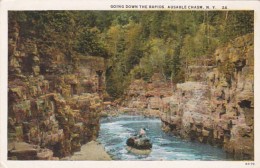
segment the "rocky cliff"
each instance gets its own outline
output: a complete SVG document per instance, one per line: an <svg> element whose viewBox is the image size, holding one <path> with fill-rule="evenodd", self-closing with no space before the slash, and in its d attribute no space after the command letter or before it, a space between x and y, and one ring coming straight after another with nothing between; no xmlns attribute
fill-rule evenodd
<svg viewBox="0 0 260 168"><path fill-rule="evenodd" d="M224 46L217 49L213 57L217 65L205 67L207 70L194 80L194 76L198 76L197 70L196 66L189 67L190 76L185 83L177 84L177 88L169 104L169 109L163 113L161 118L163 122L163 129L187 139L196 140L205 143L209 143L223 148L229 153L233 155L235 159L254 159L254 46L253 33L237 38Z"/></svg>
<svg viewBox="0 0 260 168"><path fill-rule="evenodd" d="M75 53L65 53L57 48L50 46L42 45L35 40L35 32L31 32L31 35L25 35L19 24L14 21L9 22L8 69L8 155L9 159L29 160L36 159L57 159L67 156L80 149L81 145L97 137L99 129L99 113L102 108L102 93L104 88L103 84L104 76L103 74L104 62L103 58L91 57L84 57L80 56ZM91 66L89 66L95 64L96 69Z"/></svg>
<svg viewBox="0 0 260 168"><path fill-rule="evenodd" d="M166 108L167 103L172 95L173 86L171 86L171 83L164 80L162 75L159 73L155 73L149 82L147 82L141 79L134 80L131 84L127 90L125 95L124 96L123 107L119 110L121 111L129 113L142 115L156 117L160 117L161 114Z"/></svg>

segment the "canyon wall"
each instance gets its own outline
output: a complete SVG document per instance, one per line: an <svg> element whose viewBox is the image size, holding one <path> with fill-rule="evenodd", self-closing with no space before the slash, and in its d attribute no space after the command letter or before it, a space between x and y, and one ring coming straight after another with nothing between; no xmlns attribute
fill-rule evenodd
<svg viewBox="0 0 260 168"><path fill-rule="evenodd" d="M75 53L65 53L57 48L50 46L42 45L36 41L34 31L30 36L23 35L23 31L17 22L11 21L9 25L8 66L8 159L19 160L27 160L42 159L46 160L57 159L71 155L74 151L78 151L83 144L96 138L99 130L99 114L102 109L102 97L104 88L103 84L104 78L104 59L99 57L80 56Z"/></svg>
<svg viewBox="0 0 260 168"><path fill-rule="evenodd" d="M140 79L133 81L125 94L125 98L122 104L123 106L120 110L129 113L156 117L160 117L162 121L162 129L172 133L183 138L213 145L222 148L235 159L254 159L254 45L253 34L250 34L237 38L217 49L211 59L204 59L187 67L185 77L185 82L174 85L164 80L161 74L155 73L149 83Z"/></svg>
<svg viewBox="0 0 260 168"><path fill-rule="evenodd" d="M166 108L167 102L169 101L172 95L173 86L172 86L170 82L164 80L162 75L159 73L155 73L152 77L150 81L148 82L141 79L137 79L133 81L125 93L124 98L121 109L118 110L125 112L126 113L130 113L136 115L141 115L153 117L160 117L162 111L163 112Z"/></svg>
<svg viewBox="0 0 260 168"><path fill-rule="evenodd" d="M189 67L189 73L186 83L177 84L177 88L173 96L173 101L169 102L169 110L163 113L161 118L163 122L163 129L173 133L186 139L196 140L205 143L207 143L224 148L228 153L233 155L235 159L254 159L254 46L253 33L237 38L226 45L217 49L214 56L217 65L200 68L201 71L198 70L197 66ZM194 80L194 76L198 77Z"/></svg>

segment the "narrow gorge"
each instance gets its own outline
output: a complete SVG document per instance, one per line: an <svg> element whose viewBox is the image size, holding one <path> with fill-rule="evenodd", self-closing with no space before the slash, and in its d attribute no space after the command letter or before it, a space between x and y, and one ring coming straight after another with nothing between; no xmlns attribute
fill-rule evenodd
<svg viewBox="0 0 260 168"><path fill-rule="evenodd" d="M160 153L160 142L166 142L175 141L187 148L194 147L190 153L195 155L186 160L219 160L227 158L222 152L228 155L228 160L254 160L254 48L253 11L212 12L198 11L186 11L182 13L174 11L165 12L159 11L144 12L86 11L10 11L8 25L8 160L69 160L70 157L75 158L75 152L80 152L85 144L101 144L114 160L148 159L157 160L164 158L165 153ZM128 136L138 130L137 126L150 126L155 132L150 133L157 146L150 158L128 155L123 149L127 138L120 135ZM207 147L208 144L216 154L208 157L209 153L203 154L204 159L196 157L198 151ZM178 155L173 157L165 156L166 160L179 160ZM121 154L115 154L114 148L121 150ZM119 139L109 141L112 135ZM113 131L121 133L113 135ZM247 19L247 23L240 20Z"/></svg>

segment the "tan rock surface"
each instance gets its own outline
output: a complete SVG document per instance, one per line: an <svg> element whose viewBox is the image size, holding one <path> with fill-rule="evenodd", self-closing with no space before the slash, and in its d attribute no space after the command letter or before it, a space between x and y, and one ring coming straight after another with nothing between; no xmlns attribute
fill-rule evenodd
<svg viewBox="0 0 260 168"><path fill-rule="evenodd" d="M110 156L107 153L104 148L100 143L95 141L91 141L81 147L81 150L79 152L75 152L72 156L67 159L70 160L86 160L101 161L112 160Z"/></svg>

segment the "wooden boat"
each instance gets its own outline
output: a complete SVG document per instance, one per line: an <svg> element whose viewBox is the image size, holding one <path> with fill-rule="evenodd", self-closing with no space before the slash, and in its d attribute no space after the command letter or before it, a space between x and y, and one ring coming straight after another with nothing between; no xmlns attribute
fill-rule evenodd
<svg viewBox="0 0 260 168"><path fill-rule="evenodd" d="M152 144L149 138L145 136L140 136L136 135L138 136L133 136L127 139L126 143L127 145L127 150L133 153L137 154L146 155L150 153L152 148Z"/></svg>

